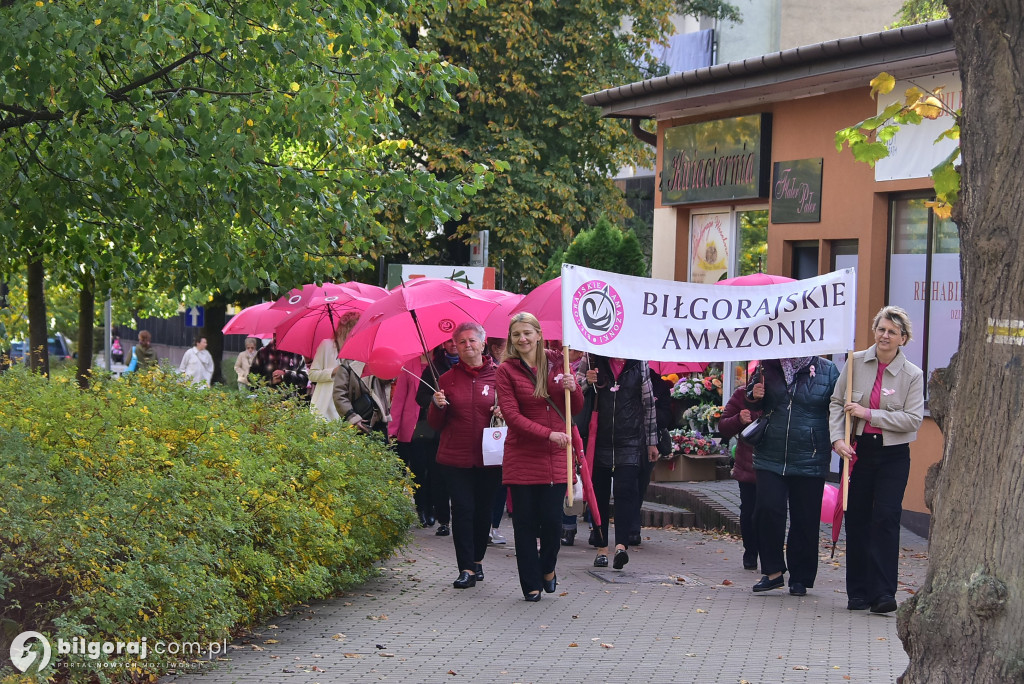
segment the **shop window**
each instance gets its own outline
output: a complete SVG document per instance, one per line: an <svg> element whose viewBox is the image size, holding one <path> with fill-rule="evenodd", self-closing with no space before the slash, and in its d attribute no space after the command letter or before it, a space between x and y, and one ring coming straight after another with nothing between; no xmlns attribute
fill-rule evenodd
<svg viewBox="0 0 1024 684"><path fill-rule="evenodd" d="M767 240L769 216L768 210L760 210L737 211L738 227L738 262L735 271L735 276L741 276L764 272L767 265Z"/></svg>
<svg viewBox="0 0 1024 684"><path fill-rule="evenodd" d="M927 380L933 370L947 366L958 347L961 319L960 241L956 224L951 220L938 217L925 204L933 197L917 195L892 198L890 205L891 229L888 292L887 302L907 309L913 324L914 338L904 350L908 358L923 369Z"/></svg>
<svg viewBox="0 0 1024 684"><path fill-rule="evenodd" d="M792 268L791 277L798 280L815 277L818 275L819 245L817 241L803 241L792 243Z"/></svg>

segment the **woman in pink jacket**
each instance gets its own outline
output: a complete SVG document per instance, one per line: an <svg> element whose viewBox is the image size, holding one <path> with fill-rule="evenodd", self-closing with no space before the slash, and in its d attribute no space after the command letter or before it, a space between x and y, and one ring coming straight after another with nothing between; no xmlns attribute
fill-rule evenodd
<svg viewBox="0 0 1024 684"><path fill-rule="evenodd" d="M566 448L572 438L565 430L564 410L552 399L561 399L567 387L571 393L570 415L582 409L583 396L572 374L563 374L561 353L545 349L539 321L531 314L523 312L512 316L507 343L506 360L496 370L498 401L508 428L504 451L503 482L509 486L513 504L513 522L517 564L524 597L531 602L540 601L542 590L553 594L557 585L555 568L559 549L562 523L562 504L567 482Z"/></svg>

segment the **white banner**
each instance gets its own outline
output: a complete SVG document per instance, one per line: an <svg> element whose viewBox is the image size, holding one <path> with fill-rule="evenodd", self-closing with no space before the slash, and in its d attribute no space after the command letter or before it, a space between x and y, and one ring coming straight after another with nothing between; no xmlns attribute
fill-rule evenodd
<svg viewBox="0 0 1024 684"><path fill-rule="evenodd" d="M561 275L563 343L574 349L615 357L647 360L712 362L741 361L842 353L853 347L855 299L855 270L845 269L821 276L788 283L751 287L696 284L627 276L565 264Z"/></svg>

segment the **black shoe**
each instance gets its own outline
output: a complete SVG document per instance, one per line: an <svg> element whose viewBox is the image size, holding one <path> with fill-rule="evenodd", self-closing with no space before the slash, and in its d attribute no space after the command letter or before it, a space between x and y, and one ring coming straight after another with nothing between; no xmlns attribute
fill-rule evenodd
<svg viewBox="0 0 1024 684"><path fill-rule="evenodd" d="M897 603L894 597L886 595L879 598L870 605L870 612L880 614L892 612L897 610Z"/></svg>
<svg viewBox="0 0 1024 684"><path fill-rule="evenodd" d="M425 513L424 516L423 526L427 528L431 527L436 523L434 516L429 513Z"/></svg>
<svg viewBox="0 0 1024 684"><path fill-rule="evenodd" d="M588 543L592 546L599 548L603 545L600 539L600 530L596 528L591 528L589 539Z"/></svg>
<svg viewBox="0 0 1024 684"><path fill-rule="evenodd" d="M463 570L455 581L453 581L453 587L459 589L463 589L475 586L477 579L475 575L467 571Z"/></svg>
<svg viewBox="0 0 1024 684"><path fill-rule="evenodd" d="M475 563L475 576L477 582L484 582L484 572L482 566L483 565L479 563Z"/></svg>
<svg viewBox="0 0 1024 684"><path fill-rule="evenodd" d="M449 526L445 524L441 524L435 532L435 536L449 536L450 532Z"/></svg>
<svg viewBox="0 0 1024 684"><path fill-rule="evenodd" d="M539 591L535 593L529 593L524 595L524 599L529 602L536 602L540 601L541 597L541 593Z"/></svg>
<svg viewBox="0 0 1024 684"><path fill-rule="evenodd" d="M638 533L632 533L628 535L628 546L640 546L642 543L642 538L641 533L637 532Z"/></svg>
<svg viewBox="0 0 1024 684"><path fill-rule="evenodd" d="M847 609L852 611L856 611L867 610L870 608L870 603L862 599L856 598L849 598L848 601Z"/></svg>
<svg viewBox="0 0 1024 684"><path fill-rule="evenodd" d="M574 539L576 534L576 530L564 530L561 539L561 546L574 546Z"/></svg>
<svg viewBox="0 0 1024 684"><path fill-rule="evenodd" d="M754 585L753 590L755 592L762 592L780 588L784 585L784 580L783 575L779 575L776 579L771 579L765 574L760 581Z"/></svg>
<svg viewBox="0 0 1024 684"><path fill-rule="evenodd" d="M608 567L608 559L607 555L603 554L599 554L594 561L594 567L603 568Z"/></svg>
<svg viewBox="0 0 1024 684"><path fill-rule="evenodd" d="M557 576L553 576L550 580L543 579L544 591L548 593L554 593L556 589L557 585Z"/></svg>
<svg viewBox="0 0 1024 684"><path fill-rule="evenodd" d="M794 596L804 596L807 594L807 590L805 586L801 583L797 582L791 582L789 589L789 593Z"/></svg>
<svg viewBox="0 0 1024 684"><path fill-rule="evenodd" d="M613 569L621 570L629 561L629 556L627 551L623 549L617 549L614 554L613 561Z"/></svg>

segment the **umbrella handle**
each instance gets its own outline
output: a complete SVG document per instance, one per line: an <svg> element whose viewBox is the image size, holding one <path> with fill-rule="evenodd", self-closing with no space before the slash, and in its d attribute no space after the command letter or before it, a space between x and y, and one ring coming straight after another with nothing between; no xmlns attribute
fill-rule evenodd
<svg viewBox="0 0 1024 684"><path fill-rule="evenodd" d="M841 488L842 490L842 506L844 513L848 509L848 501L849 479L850 474L849 459L843 457L842 462ZM853 365L853 350L851 349L847 355L846 369L847 371L845 401L846 404L850 403L852 399ZM850 443L852 427L852 420L849 412L844 412L845 416L844 435L844 441L849 445Z"/></svg>
<svg viewBox="0 0 1024 684"><path fill-rule="evenodd" d="M570 507L574 504L573 488L572 428L571 403L571 393L568 387L563 384L564 388L565 406L565 413L566 433L569 437L569 441L566 452L567 464L567 490L566 497ZM562 346L563 362L563 373L567 378L571 372L570 364L568 356L568 346Z"/></svg>

